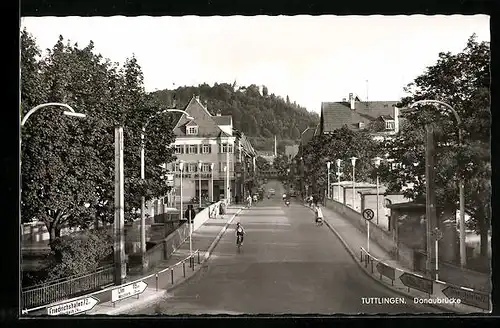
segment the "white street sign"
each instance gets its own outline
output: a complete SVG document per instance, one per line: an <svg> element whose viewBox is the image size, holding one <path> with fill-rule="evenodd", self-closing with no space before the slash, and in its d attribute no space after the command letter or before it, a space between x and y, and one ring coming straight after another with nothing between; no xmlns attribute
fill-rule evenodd
<svg viewBox="0 0 500 328"><path fill-rule="evenodd" d="M52 316L59 315L72 315L84 312L90 311L95 305L99 303L99 299L92 297L87 297L81 299L61 304L47 308L47 314Z"/></svg>
<svg viewBox="0 0 500 328"><path fill-rule="evenodd" d="M118 287L118 288L112 290L112 302L114 302L133 296L140 294L146 289L148 285L143 281L139 281L141 282L134 283L127 285Z"/></svg>

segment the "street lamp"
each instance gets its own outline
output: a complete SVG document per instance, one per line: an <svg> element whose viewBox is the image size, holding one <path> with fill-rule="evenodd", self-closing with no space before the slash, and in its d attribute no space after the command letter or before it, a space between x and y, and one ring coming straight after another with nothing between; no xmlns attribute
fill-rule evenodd
<svg viewBox="0 0 500 328"><path fill-rule="evenodd" d="M149 117L145 124L142 128L141 137L141 181L145 181L145 134L147 126L152 119L161 114L169 112L179 112L185 114L186 118L190 120L195 119L185 111L176 109L165 109L167 110L160 111ZM145 219L145 197L144 194L141 198L141 226L140 230L141 236L141 252L143 260L142 259L143 268L146 264L144 259L146 252L146 242ZM181 197L181 213L182 211L182 195ZM182 181L182 172L181 174L181 183ZM181 194L182 192L182 186L181 188Z"/></svg>
<svg viewBox="0 0 500 328"><path fill-rule="evenodd" d="M341 159L337 159L336 161L337 167L338 187L338 200L340 203L340 197L341 189L340 182L341 176L344 174L341 171L341 164L342 160Z"/></svg>
<svg viewBox="0 0 500 328"><path fill-rule="evenodd" d="M377 226L379 223L379 169L382 158L381 158L377 156L373 160L374 165L376 169L376 194L376 201L377 205L376 212L376 218Z"/></svg>
<svg viewBox="0 0 500 328"><path fill-rule="evenodd" d="M329 200L331 198L330 189L330 170L331 162L329 161L326 163L327 167L327 196Z"/></svg>
<svg viewBox="0 0 500 328"><path fill-rule="evenodd" d="M211 193L210 191L211 197L211 202L215 201L214 200L213 189L213 177L214 167L214 163L212 163L210 164L211 176Z"/></svg>
<svg viewBox="0 0 500 328"><path fill-rule="evenodd" d="M459 187L459 200L460 216L459 220L460 224L460 252L461 266L465 268L466 262L466 255L465 232L465 205L464 184L464 180L462 172L460 172ZM421 100L413 103L408 107L412 108L420 104L426 104L441 105L445 107L451 111L455 117L458 128L459 147L461 147L463 143L462 126L462 122L457 112L453 107L446 103L441 101L435 100ZM427 144L426 148L429 146Z"/></svg>
<svg viewBox="0 0 500 328"><path fill-rule="evenodd" d="M354 211L355 209L355 166L357 158L353 156L353 157L350 158L352 166L353 172L352 176L353 180L353 190L352 203L352 207Z"/></svg>
<svg viewBox="0 0 500 328"><path fill-rule="evenodd" d="M29 117L35 112L39 109L42 108L52 106L57 106L66 108L69 110L62 113L65 115L75 117L84 118L87 116L86 115L82 113L78 113L70 106L66 104L62 103L46 103L37 106L31 109L24 117L21 122L21 126L24 126Z"/></svg>
<svg viewBox="0 0 500 328"><path fill-rule="evenodd" d="M201 188L201 174L202 164L201 160L199 161L198 162L198 166L199 182L199 205L200 209L202 205L202 200L201 200L202 195Z"/></svg>

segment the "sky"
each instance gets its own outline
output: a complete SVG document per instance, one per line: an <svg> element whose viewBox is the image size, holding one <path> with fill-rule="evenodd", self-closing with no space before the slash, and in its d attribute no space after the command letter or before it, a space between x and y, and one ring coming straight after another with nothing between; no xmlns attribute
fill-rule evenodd
<svg viewBox="0 0 500 328"><path fill-rule="evenodd" d="M462 52L470 35L476 33L480 41L490 41L489 15L384 16L312 16L293 16L167 17L26 17L21 19L21 28L25 27L36 38L38 46L43 50L53 47L60 35L81 47L93 40L96 52L115 62L123 63L134 54L143 70L146 92L187 85L223 83L236 83L241 86L253 84L267 86L270 92L296 102L311 111L320 112L321 102L340 101L352 92L362 100L398 100L405 95L403 88L437 61L439 52Z"/></svg>

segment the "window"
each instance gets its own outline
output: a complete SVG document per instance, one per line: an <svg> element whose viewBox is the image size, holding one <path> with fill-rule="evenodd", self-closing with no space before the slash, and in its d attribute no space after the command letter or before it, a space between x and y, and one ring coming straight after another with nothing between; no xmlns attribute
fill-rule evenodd
<svg viewBox="0 0 500 328"><path fill-rule="evenodd" d="M175 145L175 154L183 154L184 152L184 145Z"/></svg>
<svg viewBox="0 0 500 328"><path fill-rule="evenodd" d="M359 122L359 127L360 129L364 128L365 125L364 122Z"/></svg>
<svg viewBox="0 0 500 328"><path fill-rule="evenodd" d="M179 163L173 163L173 169L176 173L177 172L180 170Z"/></svg>
<svg viewBox="0 0 500 328"><path fill-rule="evenodd" d="M211 145L209 144L203 144L202 147L202 153L205 154L211 153Z"/></svg>
<svg viewBox="0 0 500 328"><path fill-rule="evenodd" d="M219 144L219 153L226 153L227 151L227 144L223 143L224 144Z"/></svg>
<svg viewBox="0 0 500 328"><path fill-rule="evenodd" d="M197 154L198 152L198 145L190 145L188 146L189 152L186 153L193 154Z"/></svg>
<svg viewBox="0 0 500 328"><path fill-rule="evenodd" d="M394 121L386 121L385 124L385 128L388 130L394 130Z"/></svg>
<svg viewBox="0 0 500 328"><path fill-rule="evenodd" d="M202 172L210 172L210 163L203 163L202 166Z"/></svg>
<svg viewBox="0 0 500 328"><path fill-rule="evenodd" d="M224 164L221 162L219 162L219 172L223 172Z"/></svg>
<svg viewBox="0 0 500 328"><path fill-rule="evenodd" d="M199 164L195 163L190 163L189 166L189 172L197 172L197 165Z"/></svg>
<svg viewBox="0 0 500 328"><path fill-rule="evenodd" d="M196 126L190 126L188 127L187 128L187 135L197 135L198 133L198 127Z"/></svg>
<svg viewBox="0 0 500 328"><path fill-rule="evenodd" d="M228 151L229 153L233 153L233 145L232 144L228 144L227 147L228 147Z"/></svg>

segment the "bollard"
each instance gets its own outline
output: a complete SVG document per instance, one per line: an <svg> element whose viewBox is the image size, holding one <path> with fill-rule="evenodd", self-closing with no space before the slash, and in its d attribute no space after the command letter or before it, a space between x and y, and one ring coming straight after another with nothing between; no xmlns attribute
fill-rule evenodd
<svg viewBox="0 0 500 328"><path fill-rule="evenodd" d="M362 263L363 261L363 251L361 250L360 253L360 257Z"/></svg>
<svg viewBox="0 0 500 328"><path fill-rule="evenodd" d="M158 291L158 285L159 279L158 274L155 275L156 281L156 291Z"/></svg>
<svg viewBox="0 0 500 328"><path fill-rule="evenodd" d="M186 277L185 264L184 260L182 263L183 265L183 276Z"/></svg>
<svg viewBox="0 0 500 328"><path fill-rule="evenodd" d="M194 271L195 267L194 269L195 265L195 262L194 257L191 257L190 261L191 259L192 261L192 271Z"/></svg>
<svg viewBox="0 0 500 328"><path fill-rule="evenodd" d="M373 259L371 262L371 272L373 275L374 270L373 272Z"/></svg>
<svg viewBox="0 0 500 328"><path fill-rule="evenodd" d="M198 264L200 264L200 252L197 253L198 259Z"/></svg>
<svg viewBox="0 0 500 328"><path fill-rule="evenodd" d="M174 282L174 275L173 268L171 268L171 283L173 286Z"/></svg>

